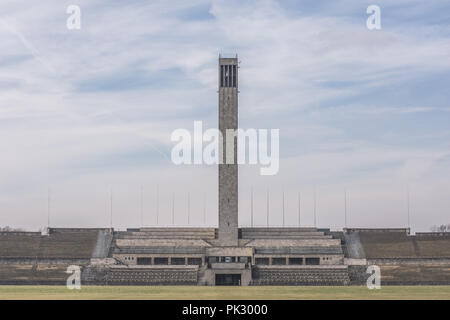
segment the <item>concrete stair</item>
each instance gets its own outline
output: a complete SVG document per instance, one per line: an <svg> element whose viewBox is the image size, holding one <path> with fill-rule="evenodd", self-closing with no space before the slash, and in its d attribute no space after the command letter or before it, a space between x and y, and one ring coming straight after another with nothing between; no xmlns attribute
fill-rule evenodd
<svg viewBox="0 0 450 320"><path fill-rule="evenodd" d="M116 238L121 239L189 239L193 240L202 239L216 239L216 233L215 228L142 228L137 231L133 229L132 231L120 232L116 234Z"/></svg>
<svg viewBox="0 0 450 320"><path fill-rule="evenodd" d="M330 235L325 235L325 233L314 228L275 228L258 227L254 228L241 228L240 230L241 238L244 239L331 239L334 238Z"/></svg>
<svg viewBox="0 0 450 320"><path fill-rule="evenodd" d="M200 286L204 286L207 285L206 272L207 266L200 266L198 270L198 276L197 274L198 280L197 284Z"/></svg>

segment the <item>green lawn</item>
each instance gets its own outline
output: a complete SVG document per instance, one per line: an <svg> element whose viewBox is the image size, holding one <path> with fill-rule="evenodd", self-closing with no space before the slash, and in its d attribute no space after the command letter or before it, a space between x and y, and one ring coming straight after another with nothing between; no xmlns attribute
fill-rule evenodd
<svg viewBox="0 0 450 320"><path fill-rule="evenodd" d="M385 286L378 290L370 290L363 286L327 287L303 287L285 286L251 287L209 287L187 286L84 286L79 290L69 290L63 286L0 286L0 300L11 299L130 299L193 299L198 300L231 299L243 300L248 299L280 299L284 300L291 299L443 299L450 300L450 286Z"/></svg>

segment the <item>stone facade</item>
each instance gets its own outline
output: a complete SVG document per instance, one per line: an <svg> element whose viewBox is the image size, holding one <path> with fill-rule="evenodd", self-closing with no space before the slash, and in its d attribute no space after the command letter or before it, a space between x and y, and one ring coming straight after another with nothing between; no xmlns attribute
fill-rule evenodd
<svg viewBox="0 0 450 320"><path fill-rule="evenodd" d="M281 232L283 228L269 228L264 230L268 239L261 238L261 229L252 228L239 229L240 238L237 246L219 246L218 232L212 228L171 228L165 236L160 234L161 228L143 228L126 231L100 230L76 230L68 231L55 229L46 235L5 233L1 235L0 268L0 284L64 284L68 276L66 270L69 265L79 265L82 271L82 283L104 285L294 285L364 285L369 275L366 271L369 264L381 267L381 285L437 285L450 284L450 258L447 253L448 234L431 234L414 239L408 235L406 241L421 241L426 237L425 249L433 246L430 257L419 242L417 251L422 255L414 257L391 257L393 252L390 248L373 250L375 245L385 246L387 241L397 241L394 232L388 230L386 238L357 237L311 228L287 228L285 233ZM364 253L365 241L370 241L371 250L367 258L351 257ZM379 236L383 232L377 229L373 232ZM405 231L397 236L404 240ZM42 252L38 256L32 257L33 252ZM364 239L359 245L353 242ZM354 250L346 246L362 248ZM70 248L77 247L75 252ZM380 256L369 256L375 253Z"/></svg>
<svg viewBox="0 0 450 320"><path fill-rule="evenodd" d="M184 284L171 274L180 266L197 268L197 285L254 285L259 283L268 285L280 283L289 284L349 284L347 270L341 245L341 240L314 228L270 228L262 230L261 228L250 228L238 229L239 240L237 246L222 246L220 239L199 239L206 234L219 234L219 232L209 232L204 228L193 228L188 232L183 228L173 228L165 235L159 235L159 239L154 238L156 231L151 228L133 229L123 232L115 232L114 237L112 255L118 265L126 266L130 270L145 273L149 284L166 279L166 284ZM116 283L129 283L137 273L118 272L116 268L110 268ZM158 277L154 279L147 274L153 269L158 273ZM276 276L269 275L280 275L280 281L275 281ZM267 236L266 240L262 236L262 232ZM118 279L124 277L122 282Z"/></svg>

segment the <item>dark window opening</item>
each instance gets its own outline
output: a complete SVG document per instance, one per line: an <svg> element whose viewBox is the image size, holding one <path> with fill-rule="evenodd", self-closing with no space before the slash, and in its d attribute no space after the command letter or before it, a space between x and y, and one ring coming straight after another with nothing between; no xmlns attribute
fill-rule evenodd
<svg viewBox="0 0 450 320"><path fill-rule="evenodd" d="M289 265L302 265L303 263L303 259L301 258L289 258Z"/></svg>
<svg viewBox="0 0 450 320"><path fill-rule="evenodd" d="M240 286L241 284L241 274L216 274L216 283L214 283L218 286Z"/></svg>
<svg viewBox="0 0 450 320"><path fill-rule="evenodd" d="M138 257L137 260L137 265L151 265L152 263L151 258L145 257Z"/></svg>
<svg viewBox="0 0 450 320"><path fill-rule="evenodd" d="M223 82L224 80L223 87L227 87L227 74L226 65L224 65L223 68L223 73L224 71L223 78Z"/></svg>
<svg viewBox="0 0 450 320"><path fill-rule="evenodd" d="M220 262L225 263L231 263L236 261L235 257L234 257L222 256L224 257L220 257Z"/></svg>
<svg viewBox="0 0 450 320"><path fill-rule="evenodd" d="M154 264L157 265L168 265L168 258L166 257L155 257L154 260Z"/></svg>
<svg viewBox="0 0 450 320"><path fill-rule="evenodd" d="M269 265L269 258L256 258L255 261L256 265Z"/></svg>
<svg viewBox="0 0 450 320"><path fill-rule="evenodd" d="M305 260L305 264L308 265L319 265L320 263L320 258L306 258Z"/></svg>
<svg viewBox="0 0 450 320"><path fill-rule="evenodd" d="M272 265L285 265L286 263L286 259L284 258L272 258Z"/></svg>
<svg viewBox="0 0 450 320"><path fill-rule="evenodd" d="M229 65L226 65L225 68L225 77L226 81L225 84L226 87L230 87L230 70Z"/></svg>
<svg viewBox="0 0 450 320"><path fill-rule="evenodd" d="M221 65L220 68L220 87L237 87L237 66L235 65Z"/></svg>
<svg viewBox="0 0 450 320"><path fill-rule="evenodd" d="M202 259L200 258L188 258L188 265L197 265L201 266L202 264Z"/></svg>
<svg viewBox="0 0 450 320"><path fill-rule="evenodd" d="M230 70L230 87L233 87L233 66L229 66Z"/></svg>
<svg viewBox="0 0 450 320"><path fill-rule="evenodd" d="M171 264L174 265L184 265L185 263L185 258L171 258Z"/></svg>

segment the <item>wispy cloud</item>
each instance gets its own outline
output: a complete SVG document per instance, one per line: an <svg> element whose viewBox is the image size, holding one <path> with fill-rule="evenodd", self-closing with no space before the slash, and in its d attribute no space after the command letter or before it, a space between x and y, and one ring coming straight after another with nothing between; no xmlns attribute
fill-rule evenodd
<svg viewBox="0 0 450 320"><path fill-rule="evenodd" d="M361 213L358 224L393 225L401 223L401 200L405 184L422 184L423 196L416 207L423 208L432 198L435 210L427 214L431 220L417 219L416 228L426 229L430 223L443 223L450 204L431 191L446 186L450 168L441 162L449 152L449 134L450 34L445 14L449 5L439 1L379 1L382 11L382 31L368 31L365 25L367 3L352 0L304 2L288 1L170 1L78 1L82 11L82 29L69 31L66 27L66 4L55 1L31 4L26 0L0 4L0 210L5 215L4 223L35 227L45 222L45 189L52 184L59 199L57 224L76 224L72 214L78 209L81 213L80 224L99 225L106 223L104 194L113 184L118 194L118 225L128 224L127 213L137 211L133 190L143 183L149 191L158 182L166 193L177 190L177 201L182 209L186 187L200 194L193 201L202 213L203 191L208 194L212 225L216 222L215 168L178 168L167 161L171 146L170 133L178 127L192 128L192 120L204 120L208 127L217 126L217 57L220 52L237 52L242 62L240 72L240 124L244 127L281 128L281 175L267 179L256 176L251 168L243 167L241 171L241 221L245 224L248 204L245 189L257 181L260 187L288 184L292 191L301 187L306 193L315 185L328 204L321 221L338 227L340 222L335 213L341 198L333 196L343 187L357 189ZM380 197L391 197L390 207L383 208L382 223L371 217L379 207L361 204L379 202ZM149 192L147 210L151 222L153 194ZM83 196L91 200L80 203ZM265 193L260 193L261 204Z"/></svg>

